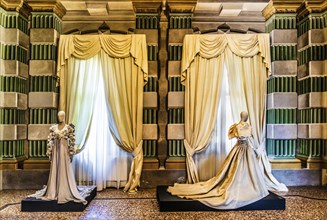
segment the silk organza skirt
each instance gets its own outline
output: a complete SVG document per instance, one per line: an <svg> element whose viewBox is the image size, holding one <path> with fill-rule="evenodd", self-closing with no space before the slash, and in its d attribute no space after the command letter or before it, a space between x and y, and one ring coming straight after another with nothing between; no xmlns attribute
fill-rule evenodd
<svg viewBox="0 0 327 220"><path fill-rule="evenodd" d="M257 161L256 156L252 148L246 143L238 143L233 148L225 160L222 167L216 176L206 181L193 184L176 184L168 188L168 192L179 197L196 200L212 208L219 209L236 209L247 205L257 201L265 197L269 194L268 190L265 184L264 177Z"/></svg>
<svg viewBox="0 0 327 220"><path fill-rule="evenodd" d="M47 185L42 189L38 191L34 194L27 196L32 197L39 199L46 200L56 200L60 204L66 203L72 201L79 203L87 204L86 198L91 192L94 187L77 187L74 174L70 162L70 158L68 153L68 149L67 140L61 139L60 141L56 139L52 154L52 161L51 163L49 177Z"/></svg>

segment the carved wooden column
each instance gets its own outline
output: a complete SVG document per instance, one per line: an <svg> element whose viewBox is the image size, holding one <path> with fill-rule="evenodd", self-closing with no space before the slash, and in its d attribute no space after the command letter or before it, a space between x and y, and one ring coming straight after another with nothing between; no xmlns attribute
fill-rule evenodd
<svg viewBox="0 0 327 220"><path fill-rule="evenodd" d="M41 169L48 168L50 163L46 155L47 147L47 139L49 132L49 128L52 124L57 123L58 102L59 94L59 89L56 85L57 78L56 73L57 47L59 37L62 31L62 23L61 19L65 12L65 10L61 4L56 2L49 2L46 4L39 4L37 1L28 3L32 7L31 18L30 41L29 81L29 98L28 102L29 112L28 138L29 142L28 159L24 163L24 169Z"/></svg>
<svg viewBox="0 0 327 220"><path fill-rule="evenodd" d="M159 161L158 157L160 148L158 142L159 137L158 132L158 124L160 116L158 112L160 107L158 100L159 83L158 81L159 73L158 75L159 67L158 69L159 61L158 54L160 41L159 32L159 14L161 3L155 3L149 7L149 5L144 2L133 2L133 6L136 14L135 31L136 34L145 34L146 36L148 59L148 83L144 86L143 101L143 154L144 158L143 169L148 170L159 169Z"/></svg>
<svg viewBox="0 0 327 220"><path fill-rule="evenodd" d="M21 162L27 158L27 117L28 83L28 70L29 48L29 28L28 21L30 12L30 8L24 3L17 2L13 2L2 0L0 6L0 42L1 40L0 49L0 173L2 169L14 169L21 168ZM1 173L0 180L1 182Z"/></svg>
<svg viewBox="0 0 327 220"><path fill-rule="evenodd" d="M298 151L297 156L302 162L303 167L314 169L327 168L327 37L327 5L326 1L308 1L301 4L297 11L298 43L298 106ZM325 178L325 183L327 182Z"/></svg>
<svg viewBox="0 0 327 220"><path fill-rule="evenodd" d="M158 123L159 129L158 152L158 156L160 168L164 168L167 157L167 137L166 132L168 120L167 103L168 86L167 75L167 64L168 58L167 45L167 41L168 21L166 13L165 15L166 10L162 10L160 15L159 30L159 64L160 62L159 69L159 111L158 113L159 117Z"/></svg>
<svg viewBox="0 0 327 220"><path fill-rule="evenodd" d="M188 1L187 4L183 1L168 1L169 13L169 23L167 46L168 44L168 72L167 70L168 85L167 108L168 112L167 135L167 153L168 157L166 161L166 169L185 169L185 158L184 135L184 87L181 83L181 65L184 35L193 33L192 26L192 13L194 10L196 3L195 1Z"/></svg>
<svg viewBox="0 0 327 220"><path fill-rule="evenodd" d="M297 100L297 41L296 18L296 11L298 3L285 4L279 1L269 3L262 13L266 19L266 32L270 33L271 45L271 54L272 68L271 75L267 82L267 133L266 138L267 152L273 167L275 169L301 168L301 162L296 158L297 142L297 109L298 105Z"/></svg>

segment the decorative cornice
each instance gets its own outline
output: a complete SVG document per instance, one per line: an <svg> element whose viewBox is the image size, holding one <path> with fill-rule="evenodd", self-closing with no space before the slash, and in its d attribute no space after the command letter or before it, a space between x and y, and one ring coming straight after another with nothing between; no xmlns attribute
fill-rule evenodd
<svg viewBox="0 0 327 220"><path fill-rule="evenodd" d="M268 20L273 14L278 13L297 13L298 18L300 19L304 17L310 13L317 12L321 12L327 9L327 1L325 0L271 0L268 4L263 10L262 13L266 20Z"/></svg>
<svg viewBox="0 0 327 220"><path fill-rule="evenodd" d="M0 2L0 6L6 10L9 11L16 11L16 9L18 6L22 4L23 0L1 0Z"/></svg>
<svg viewBox="0 0 327 220"><path fill-rule="evenodd" d="M274 14L277 13L296 13L298 8L301 4L303 0L271 0L263 10L262 13L266 21L267 20Z"/></svg>
<svg viewBox="0 0 327 220"><path fill-rule="evenodd" d="M31 8L27 3L25 0L1 0L0 3L0 7L4 8L7 11L15 11L19 13L21 15L26 18L29 16L32 9Z"/></svg>
<svg viewBox="0 0 327 220"><path fill-rule="evenodd" d="M306 16L311 13L317 13L325 11L327 8L327 1L325 0L312 0L310 1L306 0L308 1L303 1L299 8L298 8L297 12L297 16L299 20L300 20Z"/></svg>
<svg viewBox="0 0 327 220"><path fill-rule="evenodd" d="M168 0L167 3L169 13L193 13L197 3L197 0Z"/></svg>
<svg viewBox="0 0 327 220"><path fill-rule="evenodd" d="M32 8L32 12L52 12L56 14L59 18L61 18L65 15L66 11L65 7L61 4L60 0L25 0L27 1L29 6Z"/></svg>
<svg viewBox="0 0 327 220"><path fill-rule="evenodd" d="M166 10L170 13L193 13L194 10L197 3L197 0L144 0L132 0L135 14L136 13L156 13L160 14L162 10L163 11L167 11Z"/></svg>
<svg viewBox="0 0 327 220"><path fill-rule="evenodd" d="M157 14L159 15L161 11L162 3L161 1L146 1L136 0L132 0L134 11L136 13L153 14Z"/></svg>

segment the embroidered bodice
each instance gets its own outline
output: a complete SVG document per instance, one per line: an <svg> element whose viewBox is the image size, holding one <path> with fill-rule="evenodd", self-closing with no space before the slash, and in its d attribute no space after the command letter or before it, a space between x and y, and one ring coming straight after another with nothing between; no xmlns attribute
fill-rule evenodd
<svg viewBox="0 0 327 220"><path fill-rule="evenodd" d="M243 123L241 122L237 124L233 124L230 128L228 134L228 138L231 139L235 137L236 137L238 141L246 142L247 141L250 136L251 138L252 132L252 127L246 122Z"/></svg>
<svg viewBox="0 0 327 220"><path fill-rule="evenodd" d="M55 147L56 141L57 139L57 143L63 140L64 140L68 143L64 145L67 145L68 149L67 149L71 158L74 154L75 138L74 130L75 131L72 125L68 125L66 124L62 129L58 129L58 124L57 124L50 126L49 132L47 148L47 155L51 161L52 152L54 147Z"/></svg>

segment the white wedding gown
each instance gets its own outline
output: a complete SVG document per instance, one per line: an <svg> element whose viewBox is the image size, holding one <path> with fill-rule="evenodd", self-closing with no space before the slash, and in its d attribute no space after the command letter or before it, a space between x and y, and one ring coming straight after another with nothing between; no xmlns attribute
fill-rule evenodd
<svg viewBox="0 0 327 220"><path fill-rule="evenodd" d="M71 165L71 158L73 154L73 149L75 140L74 129L70 125L66 125L63 129L59 130L58 125L54 125L50 127L50 133L48 137L48 149L47 154L51 161L50 171L47 186L33 194L28 196L44 200L57 200L58 204L62 204L71 201L78 203L88 204L85 199L90 193L94 187L77 187L73 171Z"/></svg>
<svg viewBox="0 0 327 220"><path fill-rule="evenodd" d="M212 178L207 181L193 184L176 184L173 186L168 188L168 192L179 197L197 200L206 205L212 208L219 209L236 209L247 205L257 201L265 197L269 194L267 186L266 187L264 176L261 170L254 151L249 145L248 138L251 136L252 130L251 126L247 122L235 124L229 129L229 139L236 137L238 141L225 160L222 167L215 177Z"/></svg>

